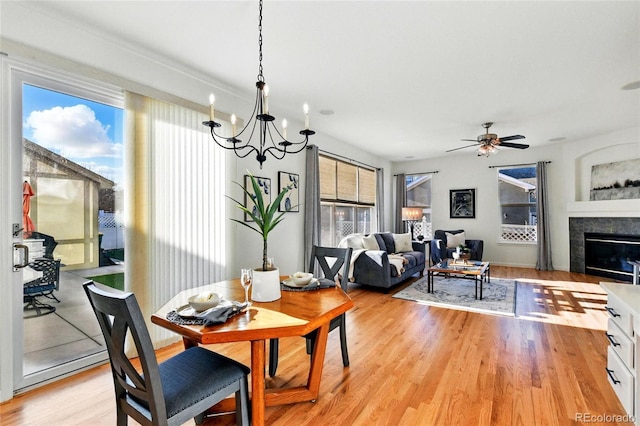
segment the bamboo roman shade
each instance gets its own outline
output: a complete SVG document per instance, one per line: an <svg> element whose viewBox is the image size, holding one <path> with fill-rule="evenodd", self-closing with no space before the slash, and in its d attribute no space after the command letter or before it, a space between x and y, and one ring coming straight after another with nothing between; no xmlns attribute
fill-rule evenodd
<svg viewBox="0 0 640 426"><path fill-rule="evenodd" d="M358 178L357 167L341 162L337 162L337 196L338 200L356 202L358 201L357 176Z"/></svg>
<svg viewBox="0 0 640 426"><path fill-rule="evenodd" d="M376 171L362 168L358 168L358 179L359 183L358 188L359 197L359 202L363 204L375 204L376 200Z"/></svg>
<svg viewBox="0 0 640 426"><path fill-rule="evenodd" d="M355 165L324 156L319 156L320 176L320 192L322 201L329 201L371 205L375 205L376 197L376 174L375 170L359 167Z"/></svg>
<svg viewBox="0 0 640 426"><path fill-rule="evenodd" d="M336 182L336 165L337 161L323 156L319 156L320 193L320 196L322 200L326 199L335 200L337 199Z"/></svg>

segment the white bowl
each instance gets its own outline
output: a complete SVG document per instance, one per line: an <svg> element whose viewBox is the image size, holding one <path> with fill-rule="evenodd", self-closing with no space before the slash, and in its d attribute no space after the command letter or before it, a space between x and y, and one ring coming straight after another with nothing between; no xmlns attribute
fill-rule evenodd
<svg viewBox="0 0 640 426"><path fill-rule="evenodd" d="M202 294L196 295L189 297L188 301L190 306L197 312L201 312L216 306L220 300L219 295L215 293L209 293L208 295ZM205 298L206 295L209 298Z"/></svg>
<svg viewBox="0 0 640 426"><path fill-rule="evenodd" d="M290 278L296 286L297 285L305 285L309 283L313 277L313 274L311 273L296 272L296 273L291 275Z"/></svg>

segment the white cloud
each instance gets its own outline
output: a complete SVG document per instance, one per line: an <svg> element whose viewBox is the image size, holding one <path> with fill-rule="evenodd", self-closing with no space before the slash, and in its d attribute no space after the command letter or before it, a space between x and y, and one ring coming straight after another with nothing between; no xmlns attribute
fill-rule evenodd
<svg viewBox="0 0 640 426"><path fill-rule="evenodd" d="M96 117L94 111L85 105L80 104L72 107L55 107L51 109L42 111L31 111L25 122L25 127L31 129L33 141L44 147L65 157L71 159L105 157L122 157L122 144L113 143L109 138L107 133L109 129L109 125L103 125Z"/></svg>

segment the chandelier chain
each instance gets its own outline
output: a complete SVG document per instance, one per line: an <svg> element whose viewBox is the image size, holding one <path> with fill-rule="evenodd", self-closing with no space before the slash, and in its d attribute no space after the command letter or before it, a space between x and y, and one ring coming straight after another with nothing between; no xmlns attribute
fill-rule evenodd
<svg viewBox="0 0 640 426"><path fill-rule="evenodd" d="M260 0L259 5L259 23L258 27L259 31L259 40L258 38L259 46L259 66L258 81L264 82L263 70L262 61L263 57L262 48L262 44L263 40L262 35L262 16L263 2L264 1Z"/></svg>

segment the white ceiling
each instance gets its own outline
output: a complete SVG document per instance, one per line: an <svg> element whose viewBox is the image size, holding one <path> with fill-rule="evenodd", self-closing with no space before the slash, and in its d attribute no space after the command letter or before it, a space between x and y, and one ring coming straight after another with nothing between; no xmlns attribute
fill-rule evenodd
<svg viewBox="0 0 640 426"><path fill-rule="evenodd" d="M640 90L620 90L624 85L640 80L640 2L478 1L266 1L263 14L264 76L271 89L270 108L273 115L300 114L302 102L310 103L312 128L392 161L445 156L445 150L463 146L462 138L473 138L484 132L481 123L495 121L492 131L500 136L523 134L527 139L520 141L538 147L557 137L572 141L640 125ZM107 2L46 1L37 7L63 15L136 49L148 51L208 76L252 99L258 69L257 28L258 5L256 1L117 1ZM472 147L448 155L473 155ZM334 115L320 115L320 110L335 110ZM230 111L242 116L248 112Z"/></svg>

